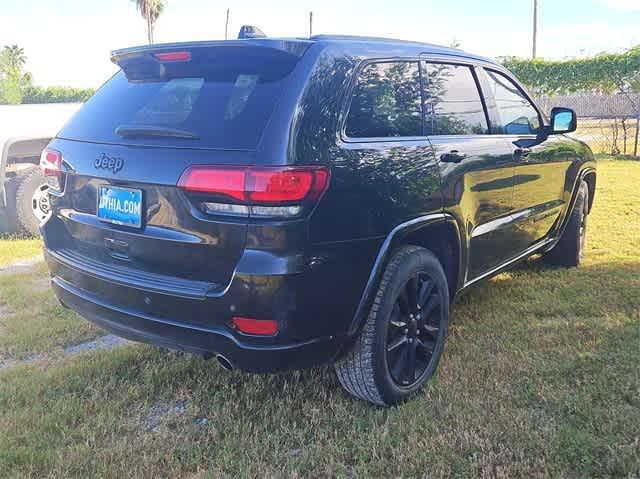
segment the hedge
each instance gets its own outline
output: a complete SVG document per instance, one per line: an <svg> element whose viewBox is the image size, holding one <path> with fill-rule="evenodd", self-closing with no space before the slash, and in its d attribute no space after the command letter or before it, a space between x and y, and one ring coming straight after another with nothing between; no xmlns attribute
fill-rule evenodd
<svg viewBox="0 0 640 479"><path fill-rule="evenodd" d="M540 95L548 95L586 91L595 91L603 93L610 93L624 89L638 89L640 85L640 45L621 54L605 53L591 57L559 61L552 61L540 59L528 60L515 57L505 57L501 59L501 63L512 72L534 93Z"/></svg>
<svg viewBox="0 0 640 479"><path fill-rule="evenodd" d="M85 89L69 87L47 87L29 86L24 90L22 101L23 104L45 103L60 103L83 102L90 98L96 90L92 89Z"/></svg>

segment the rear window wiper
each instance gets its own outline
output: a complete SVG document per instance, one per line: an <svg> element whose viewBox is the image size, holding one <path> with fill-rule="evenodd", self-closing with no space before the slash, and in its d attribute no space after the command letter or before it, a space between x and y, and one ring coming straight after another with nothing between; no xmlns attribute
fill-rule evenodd
<svg viewBox="0 0 640 479"><path fill-rule="evenodd" d="M124 138L163 137L189 139L199 139L199 137L193 133L185 130L176 129L158 126L136 125L123 125L116 128L115 133Z"/></svg>

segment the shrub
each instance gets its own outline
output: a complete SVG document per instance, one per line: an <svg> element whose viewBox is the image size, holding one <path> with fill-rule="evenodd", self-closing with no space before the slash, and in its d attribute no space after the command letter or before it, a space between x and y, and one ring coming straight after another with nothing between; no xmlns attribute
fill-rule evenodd
<svg viewBox="0 0 640 479"><path fill-rule="evenodd" d="M25 89L22 103L28 104L41 103L58 103L83 102L89 99L95 91L94 89L87 89L68 87L57 87L59 86L47 87L30 86Z"/></svg>

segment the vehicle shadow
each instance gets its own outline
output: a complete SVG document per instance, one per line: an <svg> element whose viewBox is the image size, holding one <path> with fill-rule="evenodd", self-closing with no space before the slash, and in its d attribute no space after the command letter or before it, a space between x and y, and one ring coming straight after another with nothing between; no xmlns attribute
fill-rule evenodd
<svg viewBox="0 0 640 479"><path fill-rule="evenodd" d="M370 451L377 450L376 458L393 457L393 464L411 464L417 469L436 464L450 472L447 453L472 464L479 440L483 448L496 447L506 455L501 459L509 463L512 454L527 455L520 444L531 444L548 456L566 437L588 437L590 442L576 453L575 466L580 468L582 453L600 457L611 444L589 429L607 411L605 420L622 422L630 407L640 407L634 394L633 376L639 333L640 262L589 265L576 269L551 268L539 261L530 261L468 292L453 307L453 318L445 352L435 377L412 399L400 407L382 409L354 399L342 390L330 365L308 370L264 376L225 371L215 362L187 355L179 356L155 347L135 344L107 351L95 351L44 366L30 365L1 372L0 403L10 407L0 414L12 417L16 428L6 431L10 439L19 437L31 448L42 447L38 441L61 445L73 437L79 452L89 443L92 461L111 461L108 451L117 451L117 460L136 464L137 457L159 455L175 466L176 451L188 451L195 463L222 464L228 471L263 467L276 476L276 465L292 472L298 463L313 467L331 463L360 465ZM409 440L432 452L419 459L403 445ZM55 468L64 467L55 459Z"/></svg>
<svg viewBox="0 0 640 479"><path fill-rule="evenodd" d="M488 333L487 337L496 337L496 327L505 330L497 336L505 343L500 347L507 350L519 348L525 353L536 354L536 344L518 343L529 330L533 331L543 323L591 322L600 318L623 317L640 319L640 262L589 265L570 269L550 266L538 258L534 258L473 289L452 306L452 333L449 342L458 341L460 331L469 330L476 336ZM340 388L331 365L307 370L268 375L251 375L234 371L226 377L222 370L211 386L215 387L221 378L230 380L233 386L228 399L234 401L249 401L269 405L275 414L313 406L323 409L330 405L351 409L376 411L375 407L351 400ZM453 351L442 360L458 362L461 350L471 346L471 338L465 334L461 343L452 347ZM295 422L295 415L285 414ZM553 328L544 334L553 335ZM510 325L518 332L509 331ZM210 367L204 362L202 367Z"/></svg>

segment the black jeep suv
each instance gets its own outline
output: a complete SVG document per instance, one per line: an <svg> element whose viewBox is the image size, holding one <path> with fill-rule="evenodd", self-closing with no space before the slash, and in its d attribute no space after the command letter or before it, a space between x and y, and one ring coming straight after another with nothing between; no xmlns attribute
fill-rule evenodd
<svg viewBox="0 0 640 479"><path fill-rule="evenodd" d="M443 350L452 298L463 290L538 252L557 265L579 265L596 181L593 153L583 143L562 134L576 129L576 115L569 109L555 109L548 120L510 73L492 61L454 49L425 44L370 38L318 36L307 39L252 39L156 45L115 51L111 58L121 68L63 128L42 155L41 165L51 185L52 215L42 228L54 291L61 302L102 327L124 337L218 358L222 366L256 372L295 369L333 361L340 382L351 394L380 405L396 404L421 387L433 375Z"/></svg>

